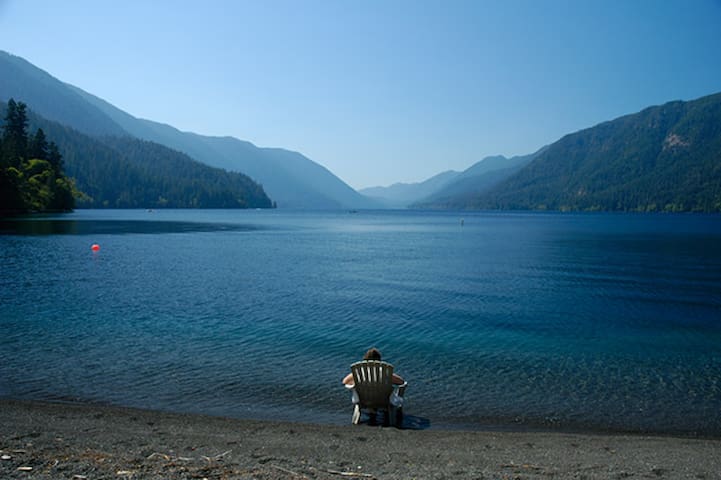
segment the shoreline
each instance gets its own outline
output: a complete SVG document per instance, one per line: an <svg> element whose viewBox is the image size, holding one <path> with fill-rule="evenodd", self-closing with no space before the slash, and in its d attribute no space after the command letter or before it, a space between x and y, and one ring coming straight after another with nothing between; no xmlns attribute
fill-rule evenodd
<svg viewBox="0 0 721 480"><path fill-rule="evenodd" d="M180 414L111 406L66 404L0 398L0 478L68 479L253 478L263 479L304 478L453 478L619 478L642 477L665 478L713 478L721 469L721 439L713 439L635 434L572 433L541 431L404 430L367 425L345 426L235 419L191 414Z"/></svg>
<svg viewBox="0 0 721 480"><path fill-rule="evenodd" d="M625 429L594 424L552 422L539 419L511 417L486 417L466 422L456 422L445 419L431 419L414 415L412 411L405 414L402 430L415 430L453 432L473 432L563 434L594 435L609 436L622 435L652 437L665 437L713 440L721 440L721 432L710 433L687 430L645 430L629 428ZM221 413L206 413L199 411L187 411L138 406L131 406L98 401L94 401L72 398L58 398L42 399L15 397L0 395L0 406L5 402L21 402L74 407L72 406L105 409L124 409L175 415L185 415L216 418L238 421L283 423L301 423L311 425L333 427L343 427L350 423L351 409L349 404L347 415L342 415L342 422L335 417L311 418L307 416L300 422L290 419L285 415L278 416L254 410L246 415L236 415ZM360 422L366 424L368 419L364 413Z"/></svg>
<svg viewBox="0 0 721 480"><path fill-rule="evenodd" d="M467 422L456 422L445 419L430 419L414 415L413 412L406 412L403 427L397 428L392 423L391 427L402 430L468 433L478 432L493 433L509 433L566 434L596 436L634 436L688 439L713 440L721 441L721 432L703 433L687 430L643 430L630 428L624 429L593 424L564 424L555 422L514 417L487 417ZM248 422L301 424L322 427L344 427L350 424L351 407L341 421L334 417L313 418L313 413L298 421L291 419L286 415L277 416L254 410L246 415L236 415L221 413L209 413L117 404L107 402L78 399L49 398L45 399L14 397L0 395L0 407L7 402L87 408L128 410L161 414L225 419L231 421ZM368 424L368 417L363 413L360 424ZM367 426L382 426L382 413L376 424Z"/></svg>

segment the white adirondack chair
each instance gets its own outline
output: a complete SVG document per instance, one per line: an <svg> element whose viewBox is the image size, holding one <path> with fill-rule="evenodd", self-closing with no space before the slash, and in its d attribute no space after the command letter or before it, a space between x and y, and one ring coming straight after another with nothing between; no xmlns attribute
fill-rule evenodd
<svg viewBox="0 0 721 480"><path fill-rule="evenodd" d="M394 390L393 379L394 366L384 361L366 360L351 364L351 370L354 381L354 387L359 402L355 404L352 419L352 424L358 424L361 416L361 409L367 409L372 414L382 409L385 413L384 422L386 426L390 424L391 413L395 412L394 418L396 426L402 425L402 407L394 407L391 402L391 396ZM406 386L405 384L398 387L397 395L402 396Z"/></svg>

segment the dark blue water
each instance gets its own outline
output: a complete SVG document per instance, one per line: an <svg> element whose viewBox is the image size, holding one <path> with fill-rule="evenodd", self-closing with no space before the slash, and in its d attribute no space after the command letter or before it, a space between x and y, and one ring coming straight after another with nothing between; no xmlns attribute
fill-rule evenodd
<svg viewBox="0 0 721 480"><path fill-rule="evenodd" d="M442 213L412 212L309 213L274 211L79 211L73 214L0 224L0 397L96 402L186 412L332 423L350 423L351 407L340 380L369 346L377 346L409 382L406 411L410 419L437 427L481 428L509 425L567 429L620 430L721 435L721 217L688 215ZM97 254L89 249L94 242L102 247Z"/></svg>

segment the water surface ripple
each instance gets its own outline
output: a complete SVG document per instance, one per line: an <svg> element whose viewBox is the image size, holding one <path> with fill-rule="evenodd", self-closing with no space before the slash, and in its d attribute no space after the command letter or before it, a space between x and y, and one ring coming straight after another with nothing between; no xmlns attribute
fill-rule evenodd
<svg viewBox="0 0 721 480"><path fill-rule="evenodd" d="M404 212L162 211L79 211L73 214L0 222L0 396L92 402L243 417L345 423L350 420L349 398L338 382L369 346L378 346L409 382L407 413L435 425L468 428L509 425L721 435L721 223L718 216L594 214L590 215L474 213L458 213ZM94 242L102 247L96 254L89 249Z"/></svg>

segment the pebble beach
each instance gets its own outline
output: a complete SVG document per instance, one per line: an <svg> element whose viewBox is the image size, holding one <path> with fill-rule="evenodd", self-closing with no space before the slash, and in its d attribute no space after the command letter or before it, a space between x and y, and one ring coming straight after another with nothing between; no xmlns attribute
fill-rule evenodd
<svg viewBox="0 0 721 480"><path fill-rule="evenodd" d="M2 399L0 405L0 479L17 479L127 480L136 479L365 479L455 478L464 479L538 479L542 478L605 479L643 478L700 479L718 478L721 473L721 439L588 433L407 430L366 424L341 426L247 420L160 412L106 406L50 403Z"/></svg>

